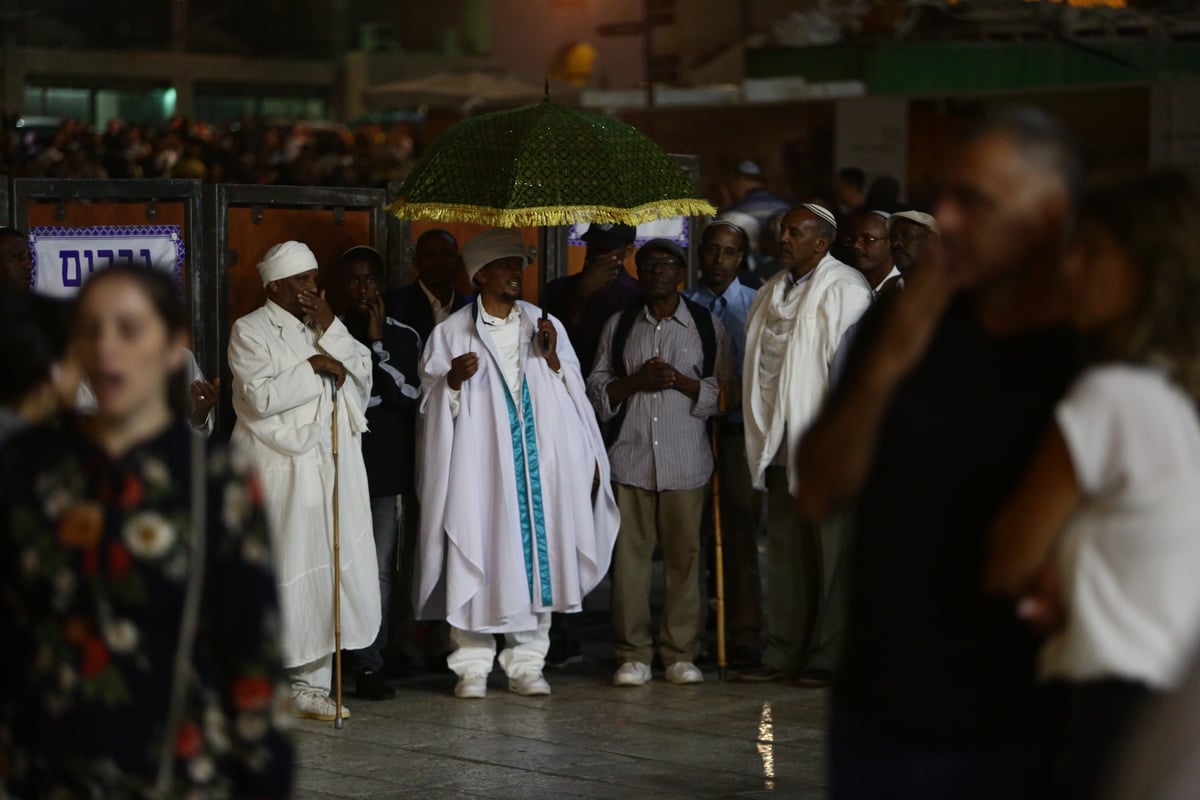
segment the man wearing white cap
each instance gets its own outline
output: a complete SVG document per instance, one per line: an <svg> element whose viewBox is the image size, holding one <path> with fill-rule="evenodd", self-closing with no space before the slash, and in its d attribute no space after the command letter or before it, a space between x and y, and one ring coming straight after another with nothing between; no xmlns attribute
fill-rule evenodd
<svg viewBox="0 0 1200 800"><path fill-rule="evenodd" d="M768 681L796 677L808 662L808 649L819 645L814 635L834 578L832 572L839 543L835 526L803 525L792 508L797 479L793 466L795 444L818 411L829 387L831 368L844 335L870 305L873 291L862 273L828 254L837 232L834 214L821 205L805 204L790 211L781 222L780 255L790 269L771 278L759 292L747 320L743 389L743 411L747 457L755 488L767 491L767 617L768 641L760 669L741 672L742 681ZM825 675L802 676L808 685L825 682Z"/></svg>
<svg viewBox="0 0 1200 800"><path fill-rule="evenodd" d="M917 211L902 211L891 215L887 222L891 246L892 258L902 278L897 284L903 288L903 280L912 278L913 271L921 261L927 249L941 247L940 235L936 221L932 215Z"/></svg>
<svg viewBox="0 0 1200 800"><path fill-rule="evenodd" d="M272 247L258 265L268 299L265 305L233 323L227 359L233 378L233 406L238 418L231 440L251 458L261 478L278 558L285 666L293 684L293 707L300 717L332 721L337 707L329 695L334 644L333 589L333 480L338 475L339 507L341 645L351 651L371 645L379 629L381 610L369 494L360 441L366 426L364 411L371 391L372 361L369 349L357 342L316 289L317 261L308 246L292 240ZM333 402L337 403L339 453L336 473L332 460Z"/></svg>
<svg viewBox="0 0 1200 800"><path fill-rule="evenodd" d="M513 692L524 695L549 695L550 687L542 675L549 644L550 612L580 612L583 598L607 573L619 523L604 444L586 395L578 360L560 322L520 298L528 255L518 229L493 229L478 235L463 247L464 267L479 293L475 303L459 310L434 329L422 357L423 464L418 488L422 509L419 543L418 617L448 620L455 649L447 663L459 678L454 693L461 698L484 698L496 655L495 634L505 634L506 646L498 657Z"/></svg>

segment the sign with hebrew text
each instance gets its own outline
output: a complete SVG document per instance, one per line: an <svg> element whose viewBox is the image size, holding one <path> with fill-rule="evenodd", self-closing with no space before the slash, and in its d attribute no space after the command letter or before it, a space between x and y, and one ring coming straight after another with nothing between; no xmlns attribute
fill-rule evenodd
<svg viewBox="0 0 1200 800"><path fill-rule="evenodd" d="M92 274L117 264L165 271L170 274L181 291L185 254L185 248L180 225L131 226L33 227L28 231L34 266L34 290L40 294L53 297L72 297Z"/></svg>

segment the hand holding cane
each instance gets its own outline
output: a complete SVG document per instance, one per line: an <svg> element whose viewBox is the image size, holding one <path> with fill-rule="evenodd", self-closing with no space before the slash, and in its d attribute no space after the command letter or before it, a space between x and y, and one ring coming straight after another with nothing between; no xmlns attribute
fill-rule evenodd
<svg viewBox="0 0 1200 800"><path fill-rule="evenodd" d="M341 637L340 622L340 537L338 415L337 381L336 377L331 376L333 408L332 415L332 452L334 467L334 483L332 500L333 522L333 606L335 642L334 659L335 717L333 726L340 731L343 727Z"/></svg>

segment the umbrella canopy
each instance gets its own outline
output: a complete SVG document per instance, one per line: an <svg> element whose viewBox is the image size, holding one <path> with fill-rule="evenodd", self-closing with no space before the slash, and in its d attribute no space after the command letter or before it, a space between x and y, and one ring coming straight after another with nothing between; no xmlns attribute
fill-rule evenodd
<svg viewBox="0 0 1200 800"><path fill-rule="evenodd" d="M564 225L585 222L636 224L665 217L715 214L715 209L700 197L690 177L644 134L619 120L545 102L468 119L451 128L437 140L404 182L390 210L399 218L467 222L502 227Z"/></svg>

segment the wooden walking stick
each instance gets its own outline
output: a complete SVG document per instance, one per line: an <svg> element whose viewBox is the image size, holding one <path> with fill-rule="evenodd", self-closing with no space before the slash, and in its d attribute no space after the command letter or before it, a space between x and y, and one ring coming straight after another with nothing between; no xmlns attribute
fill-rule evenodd
<svg viewBox="0 0 1200 800"><path fill-rule="evenodd" d="M718 396L718 416L714 417L711 429L711 445L714 462L714 469L712 483L712 508L715 560L717 643L718 680L725 680L727 666L723 547L720 499L720 478L718 440L719 416L725 413L725 396L723 386Z"/></svg>
<svg viewBox="0 0 1200 800"><path fill-rule="evenodd" d="M339 497L339 464L337 383L334 377L333 382L332 443L332 451L334 467L334 482L332 502L333 518L333 606L335 643L334 662L335 714L334 727L339 730L343 728L341 635L340 622L340 520Z"/></svg>

